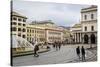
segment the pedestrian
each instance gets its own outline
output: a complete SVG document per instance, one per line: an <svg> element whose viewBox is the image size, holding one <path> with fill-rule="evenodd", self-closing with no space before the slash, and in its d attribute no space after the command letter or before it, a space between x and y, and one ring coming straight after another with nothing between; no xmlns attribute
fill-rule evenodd
<svg viewBox="0 0 100 67"><path fill-rule="evenodd" d="M59 41L58 43L59 51L61 47L61 43Z"/></svg>
<svg viewBox="0 0 100 67"><path fill-rule="evenodd" d="M53 48L55 48L55 41L53 44Z"/></svg>
<svg viewBox="0 0 100 67"><path fill-rule="evenodd" d="M50 48L47 44L47 49L51 49Z"/></svg>
<svg viewBox="0 0 100 67"><path fill-rule="evenodd" d="M37 45L35 45L34 52L34 56L37 57L39 56L37 52L38 52L39 48L39 46Z"/></svg>
<svg viewBox="0 0 100 67"><path fill-rule="evenodd" d="M58 51L58 43L56 41L55 44L56 51Z"/></svg>
<svg viewBox="0 0 100 67"><path fill-rule="evenodd" d="M81 50L82 56L82 61L85 61L85 50L83 46L82 46Z"/></svg>
<svg viewBox="0 0 100 67"><path fill-rule="evenodd" d="M76 52L79 59L80 61L80 47L79 46L76 48Z"/></svg>

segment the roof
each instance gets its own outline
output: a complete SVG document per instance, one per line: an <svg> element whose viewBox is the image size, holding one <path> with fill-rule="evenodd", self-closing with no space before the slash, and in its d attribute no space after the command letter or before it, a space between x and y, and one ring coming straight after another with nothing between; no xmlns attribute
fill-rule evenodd
<svg viewBox="0 0 100 67"><path fill-rule="evenodd" d="M81 27L81 24L76 24L71 28L77 28Z"/></svg>
<svg viewBox="0 0 100 67"><path fill-rule="evenodd" d="M13 16L17 16L22 17L27 19L27 17L18 13L14 11L11 12Z"/></svg>
<svg viewBox="0 0 100 67"><path fill-rule="evenodd" d="M84 10L93 8L97 8L97 6L96 5L92 5L89 7L81 9Z"/></svg>
<svg viewBox="0 0 100 67"><path fill-rule="evenodd" d="M54 24L51 20L48 20L44 21L32 21L31 25L32 24Z"/></svg>

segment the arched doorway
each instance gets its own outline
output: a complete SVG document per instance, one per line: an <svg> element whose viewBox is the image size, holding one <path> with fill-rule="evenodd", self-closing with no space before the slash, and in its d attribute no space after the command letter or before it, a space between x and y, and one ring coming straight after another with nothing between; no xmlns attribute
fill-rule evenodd
<svg viewBox="0 0 100 67"><path fill-rule="evenodd" d="M95 44L95 35L93 34L92 33L90 37L91 41L91 44Z"/></svg>
<svg viewBox="0 0 100 67"><path fill-rule="evenodd" d="M85 34L84 37L84 43L87 44L88 44L88 39L89 41L88 35Z"/></svg>

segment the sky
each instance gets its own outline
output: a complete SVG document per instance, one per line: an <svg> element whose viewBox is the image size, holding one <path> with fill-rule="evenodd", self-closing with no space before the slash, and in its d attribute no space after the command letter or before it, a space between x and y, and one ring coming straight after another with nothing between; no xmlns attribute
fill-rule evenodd
<svg viewBox="0 0 100 67"><path fill-rule="evenodd" d="M17 0L13 0L13 11L17 12L27 17L28 18L27 21L29 23L33 21L41 21L48 20L52 20L52 23L53 21L56 25L61 26L65 26L67 27L72 26L77 23L80 23L81 15L80 11L81 11L82 8L85 8L90 6L91 5L86 5L74 4L60 3L42 2L28 1Z"/></svg>

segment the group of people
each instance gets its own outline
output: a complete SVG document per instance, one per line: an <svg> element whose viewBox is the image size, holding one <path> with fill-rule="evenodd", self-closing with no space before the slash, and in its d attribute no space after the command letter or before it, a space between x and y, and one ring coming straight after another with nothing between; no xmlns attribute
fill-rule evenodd
<svg viewBox="0 0 100 67"><path fill-rule="evenodd" d="M84 60L85 62L85 49L83 45L80 49L80 46L77 46L76 51L77 55L80 61L81 58L83 62ZM53 48L57 50L56 51L60 50L61 48L61 43L60 42L56 42L53 44ZM34 56L36 57L40 56L38 55L39 45L35 45L34 50ZM51 47L46 47L49 48Z"/></svg>
<svg viewBox="0 0 100 67"><path fill-rule="evenodd" d="M60 50L61 46L61 42L56 42L56 40L53 44L53 48L57 50L56 51Z"/></svg>
<svg viewBox="0 0 100 67"><path fill-rule="evenodd" d="M85 48L82 46L80 49L79 45L76 49L77 56L78 56L80 61L81 58L82 56L82 61L85 61Z"/></svg>

